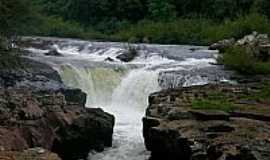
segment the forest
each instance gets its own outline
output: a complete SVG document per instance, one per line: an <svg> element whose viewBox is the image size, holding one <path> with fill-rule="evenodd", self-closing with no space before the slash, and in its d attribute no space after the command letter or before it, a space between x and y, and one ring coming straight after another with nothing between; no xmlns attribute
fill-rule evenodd
<svg viewBox="0 0 270 160"><path fill-rule="evenodd" d="M195 44L206 45L221 39L232 37L238 38L255 30L259 32L270 33L269 25L270 11L270 2L266 0L164 0L69 0L0 0L0 29L1 37L16 35L27 35L50 36L65 37L100 40L159 43L190 44Z"/></svg>

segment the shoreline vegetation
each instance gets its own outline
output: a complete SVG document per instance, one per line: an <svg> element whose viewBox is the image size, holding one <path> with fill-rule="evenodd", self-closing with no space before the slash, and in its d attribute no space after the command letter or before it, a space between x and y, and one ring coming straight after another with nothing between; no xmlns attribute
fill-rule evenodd
<svg viewBox="0 0 270 160"><path fill-rule="evenodd" d="M248 34L250 34L254 31L270 34L270 20L264 15L256 13L252 13L247 15L238 17L232 20L225 20L221 22L217 22L213 20L204 18L179 18L169 21L163 21L143 20L133 24L129 23L120 25L120 29L116 29L107 33L91 28L85 28L78 23L65 21L61 18L57 17L48 17L44 25L34 33L30 34L23 34L27 36L42 36L68 38L75 38L87 40L108 41L113 41L135 43L145 43L168 44L202 45L204 46L209 45L223 39L234 38L238 39Z"/></svg>
<svg viewBox="0 0 270 160"><path fill-rule="evenodd" d="M86 0L11 0L0 0L0 20L1 24L0 31L0 37L17 35L32 36L44 36L68 38L76 38L88 40L117 41L122 41L136 43L180 44L203 45L209 45L223 39L232 38L238 39L255 31L262 33L270 33L270 10L270 2L267 0L206 0L202 2L197 0L125 0L121 1L117 0L104 0L100 1Z"/></svg>
<svg viewBox="0 0 270 160"><path fill-rule="evenodd" d="M207 46L224 39L239 39L255 31L259 33L270 34L270 1L266 0L206 0L202 2L197 0L125 0L121 1L117 0L105 0L99 1L87 0L10 0L0 0L0 49L1 55L6 54L11 47L15 36L42 36L68 38L75 38L87 40L108 41L115 41L133 43L181 44ZM222 63L229 68L235 69L241 73L248 74L266 74L270 73L269 67L269 62L261 61L249 51L244 46L227 49L224 53Z"/></svg>

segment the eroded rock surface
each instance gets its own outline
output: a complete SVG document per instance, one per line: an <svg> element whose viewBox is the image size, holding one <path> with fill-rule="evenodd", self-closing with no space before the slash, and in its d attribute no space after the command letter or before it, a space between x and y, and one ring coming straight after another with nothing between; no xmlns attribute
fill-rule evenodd
<svg viewBox="0 0 270 160"><path fill-rule="evenodd" d="M92 108L85 108L86 98L86 94L79 89L67 88L61 81L58 74L48 66L29 60L23 60L22 64L28 62L24 69L12 70L1 70L0 82L0 150L6 153L14 153L14 156L24 154L24 151L30 148L40 147L58 154L63 160L86 158L90 150L102 151L104 148L112 145L112 138L114 122L114 117L100 109ZM3 156L1 151L0 156Z"/></svg>
<svg viewBox="0 0 270 160"><path fill-rule="evenodd" d="M21 152L15 151L0 151L0 159L3 160L61 160L58 155L42 148L30 148L32 149L25 150Z"/></svg>
<svg viewBox="0 0 270 160"><path fill-rule="evenodd" d="M270 159L270 105L269 101L251 101L245 100L245 97L258 93L259 87L255 85L251 86L243 85L244 86L216 85L206 85L179 89L167 90L152 94L149 98L150 105L147 109L146 115L143 119L143 132L147 149L152 152L152 160L162 160L166 159L173 160L261 160L266 160ZM234 108L215 109L218 107L208 105L209 108L196 108L193 103L199 100L214 99L219 96L226 98L229 102L233 102Z"/></svg>

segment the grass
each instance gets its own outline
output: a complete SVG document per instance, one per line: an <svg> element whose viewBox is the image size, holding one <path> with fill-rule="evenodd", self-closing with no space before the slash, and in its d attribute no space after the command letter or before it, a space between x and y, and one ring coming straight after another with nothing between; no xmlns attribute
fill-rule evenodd
<svg viewBox="0 0 270 160"><path fill-rule="evenodd" d="M257 84L256 86L257 90L249 93L242 94L236 95L226 94L221 91L212 91L208 92L208 96L206 98L200 99L196 99L191 102L191 108L197 110L219 110L227 112L238 111L245 111L249 112L260 113L269 114L270 112L269 103L270 105L270 81L265 81L267 82L262 82ZM253 104L239 104L239 102L243 101L250 101L251 99L251 102L256 102Z"/></svg>
<svg viewBox="0 0 270 160"><path fill-rule="evenodd" d="M207 110L219 110L227 112L231 112L232 111L236 108L233 103L230 102L224 99L223 101L222 99L218 100L219 99L213 100L206 99L202 100L194 100L192 103L192 109Z"/></svg>

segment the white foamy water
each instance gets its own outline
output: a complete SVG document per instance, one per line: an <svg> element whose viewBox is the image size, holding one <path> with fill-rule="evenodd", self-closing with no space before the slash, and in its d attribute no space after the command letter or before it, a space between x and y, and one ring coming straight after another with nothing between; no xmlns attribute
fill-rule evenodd
<svg viewBox="0 0 270 160"><path fill-rule="evenodd" d="M221 74L220 70L204 74L203 68L212 67L211 63L215 63L214 54L205 50L201 51L192 52L189 46L175 46L145 45L136 58L132 62L124 63L116 59L117 55L121 54L126 50L121 43L112 43L92 42L69 40L63 40L53 45L63 57L40 56L46 51L31 48L27 50L38 53L34 59L46 62L56 68L60 74L64 83L68 86L82 89L87 95L87 107L100 107L115 116L116 122L114 129L113 146L100 153L90 152L88 160L144 160L148 159L150 154L145 148L142 133L142 118L148 105L148 96L152 93L161 90L161 86L164 88L169 88L181 86L200 85L206 84L210 82L212 77L210 75ZM108 62L104 61L109 57L115 60L112 62ZM219 78L224 80L223 74Z"/></svg>

